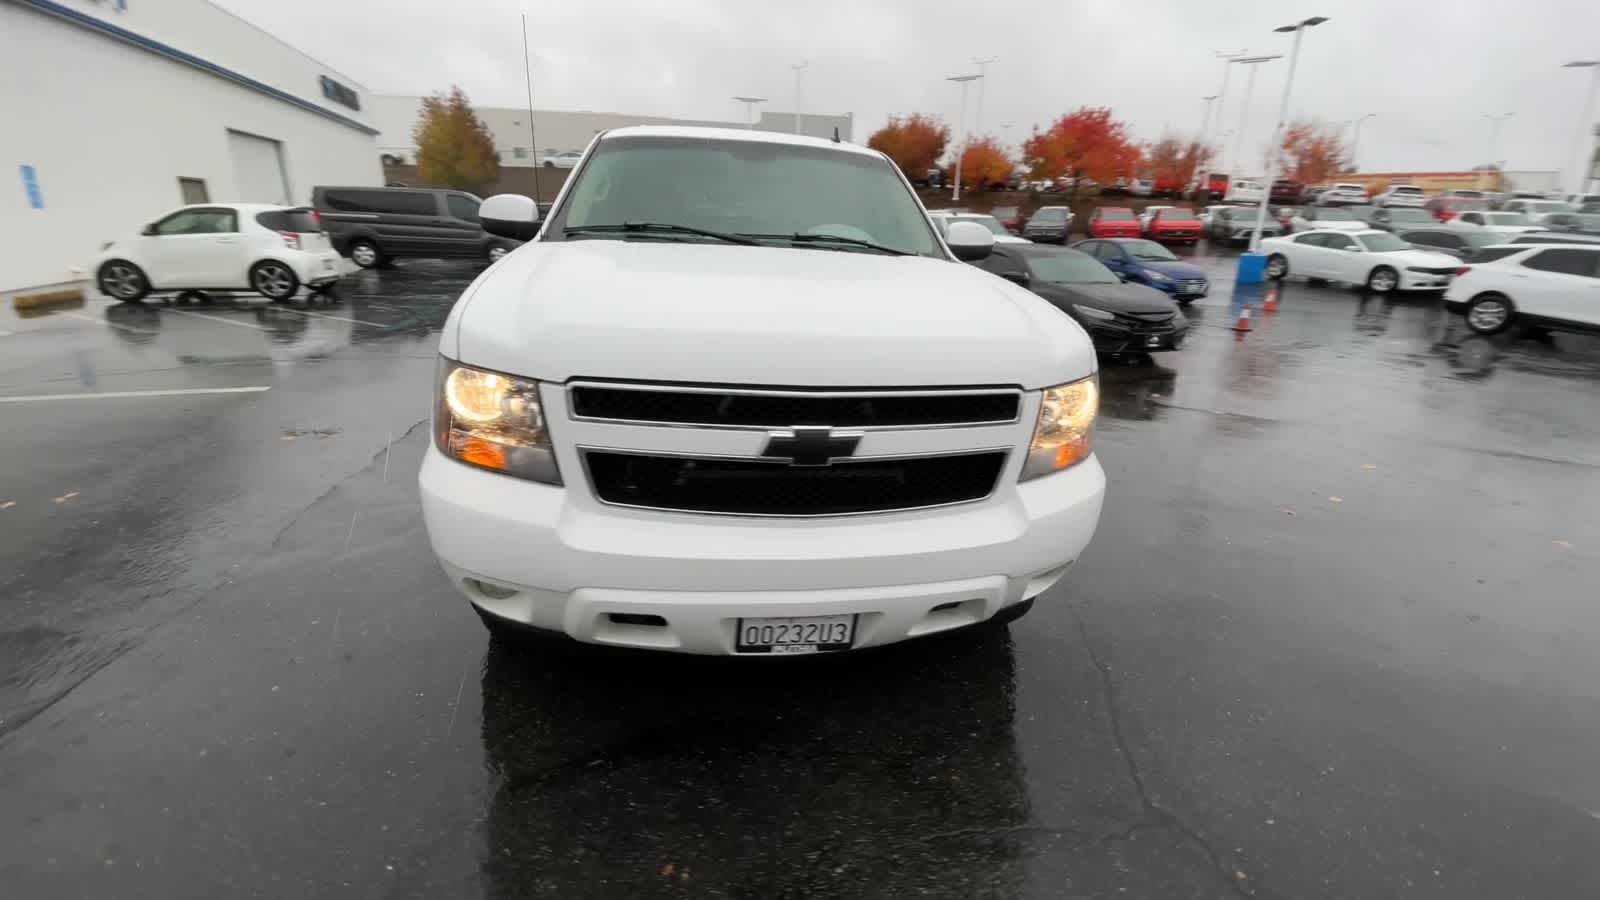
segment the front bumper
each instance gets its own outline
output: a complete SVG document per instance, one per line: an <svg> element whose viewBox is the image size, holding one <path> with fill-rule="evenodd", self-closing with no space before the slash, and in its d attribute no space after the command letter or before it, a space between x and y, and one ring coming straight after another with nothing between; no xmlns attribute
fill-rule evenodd
<svg viewBox="0 0 1600 900"><path fill-rule="evenodd" d="M1021 236L1027 239L1037 242L1061 242L1065 240L1068 232L1066 228L1061 229L1024 229Z"/></svg>
<svg viewBox="0 0 1600 900"><path fill-rule="evenodd" d="M859 615L854 648L882 645L980 622L1051 587L1085 548L1095 531L1105 490L1105 474L1094 456L1068 470L1019 484L1010 465L992 497L980 502L941 509L834 518L769 519L659 512L599 505L575 472L566 487L553 487L475 469L451 460L431 445L419 476L424 520L433 546L451 582L475 605L494 616L594 643L702 654L732 654L737 618L757 616ZM664 626L615 621L613 614L660 616ZM486 582L504 597L487 594L473 582Z"/></svg>
<svg viewBox="0 0 1600 900"><path fill-rule="evenodd" d="M1187 322L1161 330L1140 330L1121 327L1117 322L1103 322L1092 320L1087 323L1081 321L1097 352L1106 353L1139 352L1152 353L1179 350L1184 342L1189 326Z"/></svg>
<svg viewBox="0 0 1600 900"><path fill-rule="evenodd" d="M1453 272L1445 274L1416 272L1408 269L1401 271L1400 276L1399 290L1446 290L1453 280Z"/></svg>

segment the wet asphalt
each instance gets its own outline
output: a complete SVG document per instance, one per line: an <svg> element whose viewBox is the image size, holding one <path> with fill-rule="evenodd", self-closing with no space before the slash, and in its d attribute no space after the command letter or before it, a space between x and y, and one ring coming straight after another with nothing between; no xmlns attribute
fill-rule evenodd
<svg viewBox="0 0 1600 900"><path fill-rule="evenodd" d="M1189 312L1196 325L1180 353L1103 361L1104 414L1095 441L1111 482L1099 534L1071 575L1010 630L987 628L854 655L762 663L630 654L551 642L493 647L430 555L416 494L439 325L479 264L415 262L348 278L342 303L118 306L101 300L28 318L0 310L0 397L235 388L237 392L0 403L0 895L8 897L762 897L1540 898L1593 896L1600 881L1600 515L1600 340L1562 335L1473 337L1431 297L1371 298L1340 287L1287 283L1278 309L1237 338L1230 260L1196 255L1224 283Z"/></svg>

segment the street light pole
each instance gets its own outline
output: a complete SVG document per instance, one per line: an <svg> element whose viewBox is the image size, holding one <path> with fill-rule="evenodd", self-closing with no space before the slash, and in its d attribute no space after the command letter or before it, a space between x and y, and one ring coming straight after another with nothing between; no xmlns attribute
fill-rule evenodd
<svg viewBox="0 0 1600 900"><path fill-rule="evenodd" d="M1244 100L1241 106L1239 125L1235 135L1234 148L1232 154L1232 167L1229 172L1236 178L1239 174L1242 152L1242 143L1248 118L1249 108L1257 71L1256 66L1262 63L1282 58L1282 55L1263 55L1251 57L1241 57L1231 61L1236 63L1245 64L1250 66Z"/></svg>
<svg viewBox="0 0 1600 900"><path fill-rule="evenodd" d="M978 67L979 83L979 92L973 130L977 131L981 134L983 106L986 83L986 67L999 57L990 57L985 59L974 58L972 62Z"/></svg>
<svg viewBox="0 0 1600 900"><path fill-rule="evenodd" d="M1225 105L1229 81L1232 69L1231 65L1234 60L1245 55L1247 51L1243 49L1237 51L1214 51L1214 56L1223 61L1223 79L1217 95L1218 100L1215 124L1216 133L1220 139L1223 135L1222 126L1225 114ZM1219 159L1216 167L1220 169L1224 160Z"/></svg>
<svg viewBox="0 0 1600 900"><path fill-rule="evenodd" d="M1259 204L1257 221L1252 233L1249 249L1251 253L1258 253L1262 229L1266 218L1270 187L1276 175L1275 169L1281 154L1278 144L1284 129L1302 37L1306 29L1329 21L1326 17L1314 16L1295 24L1276 28L1275 32L1293 32L1295 36L1278 116L1278 120L1269 149L1267 169L1266 186Z"/></svg>
<svg viewBox="0 0 1600 900"><path fill-rule="evenodd" d="M1484 117L1490 120L1490 125L1488 155L1486 162L1487 167L1494 167L1492 171L1499 171L1498 167L1495 167L1498 143L1499 128L1503 121L1514 116L1515 112L1507 112L1499 114L1485 114ZM1480 188L1486 187L1482 180L1484 176L1480 176ZM1485 176L1491 169L1484 169Z"/></svg>
<svg viewBox="0 0 1600 900"><path fill-rule="evenodd" d="M747 124L749 128L753 130L755 125L754 110L756 104L766 102L766 98L747 97L735 96L733 99L746 105L747 118Z"/></svg>
<svg viewBox="0 0 1600 900"><path fill-rule="evenodd" d="M1368 119L1374 118L1377 114L1368 113L1357 118L1354 122L1349 156L1350 160L1350 168L1352 173L1358 171L1356 159L1356 150L1359 144L1361 129L1363 122Z"/></svg>
<svg viewBox="0 0 1600 900"><path fill-rule="evenodd" d="M795 102L794 125L794 134L801 135L802 97L802 73L809 66L809 61L803 61L790 67L795 72Z"/></svg>
<svg viewBox="0 0 1600 900"><path fill-rule="evenodd" d="M960 83L962 89L961 94L961 110L958 125L961 132L961 139L957 154L957 160L952 197L952 203L958 203L960 195L962 165L967 144L967 133L965 115L968 88L971 82L983 78L980 74L947 77L947 81Z"/></svg>
<svg viewBox="0 0 1600 900"><path fill-rule="evenodd" d="M1592 144L1591 134L1592 109L1597 90L1600 90L1600 60L1580 60L1563 64L1569 68L1591 68L1592 78L1585 100L1579 124L1577 137L1578 151L1578 163L1573 192L1576 196L1583 194L1589 180L1589 169L1591 165L1591 155L1589 151Z"/></svg>

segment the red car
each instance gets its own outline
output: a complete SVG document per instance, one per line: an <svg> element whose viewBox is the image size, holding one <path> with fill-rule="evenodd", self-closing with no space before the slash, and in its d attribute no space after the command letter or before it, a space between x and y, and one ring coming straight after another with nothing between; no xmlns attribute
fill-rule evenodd
<svg viewBox="0 0 1600 900"><path fill-rule="evenodd" d="M1141 237L1140 223L1130 208L1120 207L1099 207L1094 210L1087 224L1087 233L1092 237L1100 238L1115 237Z"/></svg>
<svg viewBox="0 0 1600 900"><path fill-rule="evenodd" d="M1156 211L1149 221L1147 238L1157 241L1175 241L1193 244L1199 239L1202 224L1192 209L1170 207Z"/></svg>
<svg viewBox="0 0 1600 900"><path fill-rule="evenodd" d="M1182 186L1178 179L1168 176L1158 176L1153 180L1152 191L1152 197L1177 197Z"/></svg>
<svg viewBox="0 0 1600 900"><path fill-rule="evenodd" d="M1011 234L1018 234L1027 221L1027 217L1022 214L1020 208L1015 206L994 207L990 212Z"/></svg>
<svg viewBox="0 0 1600 900"><path fill-rule="evenodd" d="M1479 211L1487 209L1485 201L1477 198L1458 196L1438 196L1427 201L1424 208L1442 223L1448 221L1460 213L1467 211Z"/></svg>

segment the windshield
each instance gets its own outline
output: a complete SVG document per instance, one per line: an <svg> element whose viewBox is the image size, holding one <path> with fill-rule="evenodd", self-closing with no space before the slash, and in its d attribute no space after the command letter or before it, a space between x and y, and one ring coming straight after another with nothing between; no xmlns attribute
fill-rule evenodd
<svg viewBox="0 0 1600 900"><path fill-rule="evenodd" d="M1530 201L1523 204L1524 210L1529 212L1540 213L1562 212L1569 210L1569 206L1563 202L1557 201Z"/></svg>
<svg viewBox="0 0 1600 900"><path fill-rule="evenodd" d="M860 153L765 142L666 137L623 137L600 141L581 171L555 224L553 240L588 237L581 234L562 238L564 230L638 223L678 225L733 235L827 235L867 242L930 257L945 258L914 197L906 191L898 175L884 159ZM647 239L705 240L692 235L650 233ZM604 237L636 240L642 235L607 233ZM845 246L823 243L807 245L830 249Z"/></svg>
<svg viewBox="0 0 1600 900"><path fill-rule="evenodd" d="M1132 220L1134 217L1131 210L1123 208L1102 208L1099 212L1099 218L1102 220Z"/></svg>
<svg viewBox="0 0 1600 900"><path fill-rule="evenodd" d="M1585 214L1575 214L1578 228L1585 231L1600 231L1600 214L1583 213Z"/></svg>
<svg viewBox="0 0 1600 900"><path fill-rule="evenodd" d="M1159 212L1159 218L1163 221L1192 221L1196 218L1191 210L1185 209L1166 209Z"/></svg>
<svg viewBox="0 0 1600 900"><path fill-rule="evenodd" d="M968 215L964 216L949 217L946 223L963 222L973 222L983 226L996 235L1004 236L1009 234L1006 228L993 216L981 215ZM948 223L945 228L948 229Z"/></svg>
<svg viewBox="0 0 1600 900"><path fill-rule="evenodd" d="M1394 234L1386 232L1356 235L1358 239L1368 251L1377 252L1384 252L1411 249L1411 245Z"/></svg>
<svg viewBox="0 0 1600 900"><path fill-rule="evenodd" d="M1063 248L1035 251L1024 256L1032 278L1051 283L1084 284L1112 284L1120 282L1117 276L1101 262L1080 251Z"/></svg>
<svg viewBox="0 0 1600 900"><path fill-rule="evenodd" d="M1046 223L1064 221L1066 218L1066 209L1058 207L1042 208L1035 213L1031 219L1034 222Z"/></svg>
<svg viewBox="0 0 1600 900"><path fill-rule="evenodd" d="M1356 217L1353 213L1346 209L1338 208L1324 208L1316 211L1313 218L1318 221L1357 221Z"/></svg>
<svg viewBox="0 0 1600 900"><path fill-rule="evenodd" d="M1179 259L1172 252L1162 245L1153 241L1141 240L1134 240L1122 244L1128 253L1137 259L1145 261L1171 261Z"/></svg>
<svg viewBox="0 0 1600 900"><path fill-rule="evenodd" d="M1391 222L1406 223L1432 223L1435 218L1426 212L1418 209L1393 209L1388 212L1388 217Z"/></svg>
<svg viewBox="0 0 1600 900"><path fill-rule="evenodd" d="M1018 207L996 207L991 211L993 216L1000 218L1007 218L1016 217L1019 212Z"/></svg>
<svg viewBox="0 0 1600 900"><path fill-rule="evenodd" d="M1531 221L1524 214L1515 212L1493 212L1484 214L1485 221L1489 224L1506 226L1531 225Z"/></svg>

